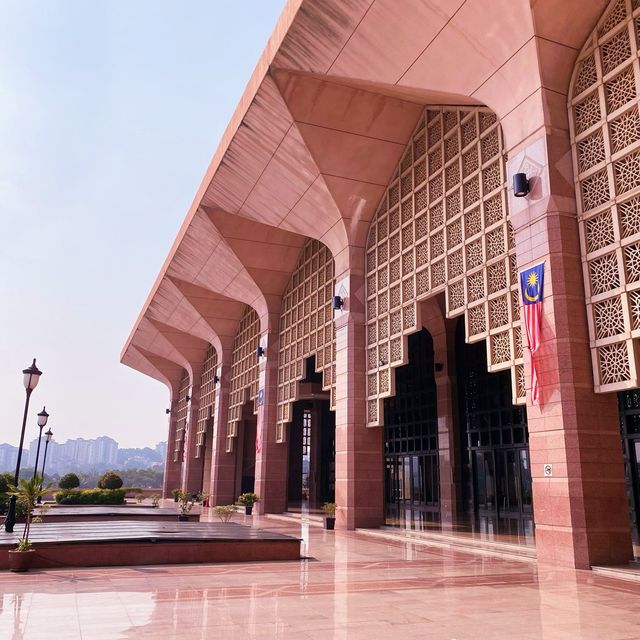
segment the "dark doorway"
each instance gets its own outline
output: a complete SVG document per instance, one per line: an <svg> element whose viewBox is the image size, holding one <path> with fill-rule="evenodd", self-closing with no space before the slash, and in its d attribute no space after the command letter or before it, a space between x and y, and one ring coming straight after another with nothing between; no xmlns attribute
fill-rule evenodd
<svg viewBox="0 0 640 640"><path fill-rule="evenodd" d="M634 552L635 559L640 559L640 388L618 393L621 434L625 468L625 478L626 482Z"/></svg>
<svg viewBox="0 0 640 640"><path fill-rule="evenodd" d="M247 402L243 408L242 419L238 426L238 431L236 458L236 495L248 492L254 492L255 484L256 446L257 422L257 416L253 414L253 402Z"/></svg>
<svg viewBox="0 0 640 640"><path fill-rule="evenodd" d="M306 360L306 374L299 386L299 399L293 405L293 418L288 431L289 454L288 461L288 509L292 511L306 510L319 511L324 503L335 501L335 413L331 411L327 392L322 390L322 374L315 371L315 357Z"/></svg>
<svg viewBox="0 0 640 640"><path fill-rule="evenodd" d="M319 510L325 502L335 502L335 413L329 410L329 400L298 400L293 405L293 420L289 428L289 469L288 492L288 510L297 511L306 507L310 510Z"/></svg>
<svg viewBox="0 0 640 640"><path fill-rule="evenodd" d="M533 519L532 486L526 416L526 409L512 404L512 392L510 371L489 373L487 369L486 345L484 341L473 344L465 344L464 318L458 322L456 337L456 350L459 393L459 411L462 436L460 440L461 446L463 505L472 528L491 533L502 533L526 538L533 537Z"/></svg>
<svg viewBox="0 0 640 640"><path fill-rule="evenodd" d="M385 460L385 520L387 525L421 529L425 523L439 520L439 484L437 416L437 397L434 371L433 340L426 328L408 337L409 364L395 370L396 395L384 400Z"/></svg>

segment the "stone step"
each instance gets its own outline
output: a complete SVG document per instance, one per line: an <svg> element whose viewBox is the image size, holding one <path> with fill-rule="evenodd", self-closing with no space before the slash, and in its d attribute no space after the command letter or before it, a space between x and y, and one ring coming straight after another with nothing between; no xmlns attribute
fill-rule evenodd
<svg viewBox="0 0 640 640"><path fill-rule="evenodd" d="M627 565L615 566L592 566L592 571L597 574L602 576L620 579L629 581L640 582L640 563L636 562L631 562Z"/></svg>
<svg viewBox="0 0 640 640"><path fill-rule="evenodd" d="M356 531L365 535L378 538L450 549L523 561L532 562L536 560L536 552L535 547L468 537L460 535L439 533L440 532L424 532L389 529L356 529Z"/></svg>

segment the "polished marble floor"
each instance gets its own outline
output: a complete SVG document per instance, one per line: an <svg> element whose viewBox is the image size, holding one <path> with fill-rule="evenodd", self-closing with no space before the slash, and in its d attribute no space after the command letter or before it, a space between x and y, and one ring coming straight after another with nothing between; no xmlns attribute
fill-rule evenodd
<svg viewBox="0 0 640 640"><path fill-rule="evenodd" d="M353 532L328 532L307 523L296 524L255 517L252 522L276 532L302 536L305 561L291 562L52 570L35 570L23 575L0 571L0 638L8 640L82 640L164 638L228 640L250 638L273 639L397 640L414 638L451 640L484 639L543 639L638 640L640 636L640 584L601 577L589 572L539 571L534 563L500 559L397 541L375 540Z"/></svg>

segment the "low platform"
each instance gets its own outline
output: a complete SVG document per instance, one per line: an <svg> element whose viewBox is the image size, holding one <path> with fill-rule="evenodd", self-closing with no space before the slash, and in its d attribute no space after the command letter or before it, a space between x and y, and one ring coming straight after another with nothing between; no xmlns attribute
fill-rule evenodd
<svg viewBox="0 0 640 640"><path fill-rule="evenodd" d="M99 521L119 519L130 521L178 521L179 510L171 508L153 508L149 506L121 505L111 506L71 506L57 505L50 508L43 517L45 522L78 522ZM198 522L200 518L200 510L193 511L188 514L189 522ZM34 513L38 516L38 508Z"/></svg>
<svg viewBox="0 0 640 640"><path fill-rule="evenodd" d="M281 560L295 560L300 558L300 539L233 523L146 522L123 520L112 520L107 522L47 522L32 525L31 539L36 551L33 567L48 568L103 566L121 566ZM0 533L0 569L8 569L8 551L14 548L22 533L22 526L17 525L13 534Z"/></svg>

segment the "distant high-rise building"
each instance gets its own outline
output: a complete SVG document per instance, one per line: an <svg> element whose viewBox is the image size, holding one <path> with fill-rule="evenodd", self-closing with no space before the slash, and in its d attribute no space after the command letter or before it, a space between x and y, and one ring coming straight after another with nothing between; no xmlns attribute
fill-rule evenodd
<svg viewBox="0 0 640 640"><path fill-rule="evenodd" d="M15 470L18 452L19 448L8 444L0 444L0 472L11 471ZM23 461L25 456L23 452Z"/></svg>
<svg viewBox="0 0 640 640"><path fill-rule="evenodd" d="M112 465L117 463L118 443L113 439L107 436L102 436L91 441L91 446L89 458L89 464L103 464Z"/></svg>

